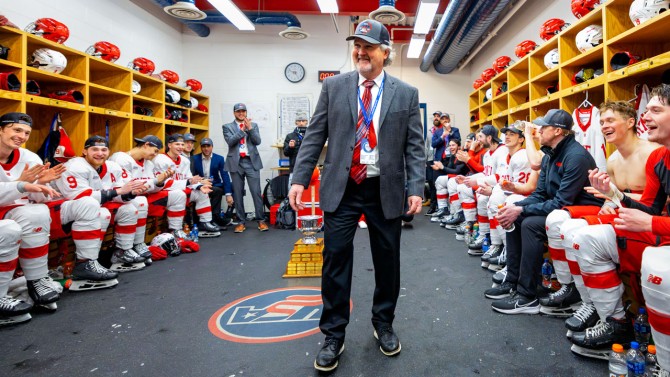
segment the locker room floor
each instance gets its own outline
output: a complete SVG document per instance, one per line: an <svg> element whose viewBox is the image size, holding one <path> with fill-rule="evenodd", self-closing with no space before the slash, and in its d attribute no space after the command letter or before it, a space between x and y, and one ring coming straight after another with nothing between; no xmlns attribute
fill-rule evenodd
<svg viewBox="0 0 670 377"><path fill-rule="evenodd" d="M66 292L58 303L58 312L51 314L35 314L30 323L0 329L0 376L11 376L317 376L312 362L324 337L319 333L283 342L256 344L234 342L214 336L208 327L208 321L219 309L236 300L262 291L299 286L319 287L319 278L285 279L281 277L298 232L274 229L260 234L252 225L244 234L233 234L231 228L219 238L201 240L201 252L160 261L142 271L123 274L116 288L89 292ZM402 240L402 289L394 325L404 348L397 358L388 358L382 355L372 335L370 320L373 274L366 230L359 230L356 237L352 313L343 354L335 376L573 376L601 376L607 372L607 362L579 357L571 353L562 320L538 315L504 315L493 312L482 292L491 285L491 273L479 268L479 258L469 257L462 242L454 240L453 232L429 223L429 218L423 215L415 217L413 229L404 229Z"/></svg>

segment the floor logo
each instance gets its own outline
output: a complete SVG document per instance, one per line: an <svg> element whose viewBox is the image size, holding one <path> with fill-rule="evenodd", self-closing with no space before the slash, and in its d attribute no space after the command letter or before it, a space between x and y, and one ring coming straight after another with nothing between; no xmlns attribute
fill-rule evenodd
<svg viewBox="0 0 670 377"><path fill-rule="evenodd" d="M318 325L323 306L319 287L293 287L265 291L247 296L233 302L219 309L210 319L208 325L210 331L217 337L234 342L247 343L270 343L291 340L311 335L320 332Z"/></svg>

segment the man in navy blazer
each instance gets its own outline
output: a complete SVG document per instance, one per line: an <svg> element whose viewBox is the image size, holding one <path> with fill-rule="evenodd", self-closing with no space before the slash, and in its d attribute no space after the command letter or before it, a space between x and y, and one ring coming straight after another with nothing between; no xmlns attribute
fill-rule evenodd
<svg viewBox="0 0 670 377"><path fill-rule="evenodd" d="M224 168L225 163L224 157L213 152L213 141L209 138L203 138L200 143L202 153L192 156L194 174L206 178L212 179L212 192L209 194L212 208L212 213L214 221L219 225L225 227L224 219L220 216L221 210L221 203L223 195L225 194L227 205L232 207L233 203L231 180L228 173Z"/></svg>

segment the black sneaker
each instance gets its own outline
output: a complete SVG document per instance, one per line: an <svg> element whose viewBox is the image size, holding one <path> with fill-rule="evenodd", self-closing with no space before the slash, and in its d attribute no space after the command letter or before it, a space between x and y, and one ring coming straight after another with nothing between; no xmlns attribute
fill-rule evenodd
<svg viewBox="0 0 670 377"><path fill-rule="evenodd" d="M550 293L549 295L540 299L540 303L541 307L540 311L544 314L555 316L563 316L563 317L571 315L575 310L579 309L581 301L581 297L575 286L574 282L572 283L562 285L558 291Z"/></svg>
<svg viewBox="0 0 670 377"><path fill-rule="evenodd" d="M491 299L502 299L511 296L516 287L516 285L508 281L504 281L497 287L490 288L485 291L485 297Z"/></svg>
<svg viewBox="0 0 670 377"><path fill-rule="evenodd" d="M389 324L380 324L374 329L373 335L378 341L380 345L380 349L383 354L387 356L393 356L398 354L401 350L401 344L391 325Z"/></svg>
<svg viewBox="0 0 670 377"><path fill-rule="evenodd" d="M612 317L607 317L605 321L599 320L596 325L581 332L577 332L573 333L571 340L573 344L579 347L590 349L607 349L611 348L612 344L617 343L622 344L625 348L634 338L634 331L632 321L625 316L621 319L617 319Z"/></svg>
<svg viewBox="0 0 670 377"><path fill-rule="evenodd" d="M570 317L565 320L565 325L568 330L566 336L570 339L574 332L582 332L591 327L595 326L595 325L599 319L595 306L591 303L582 302L582 303L578 310Z"/></svg>
<svg viewBox="0 0 670 377"><path fill-rule="evenodd" d="M515 292L511 297L494 301L491 306L493 310L505 314L539 314L540 310L539 300L536 298L529 298L517 292Z"/></svg>
<svg viewBox="0 0 670 377"><path fill-rule="evenodd" d="M331 371L338 367L339 363L339 358L344 350L344 345L343 341L330 337L326 338L323 346L318 353L314 362L315 369L325 372Z"/></svg>

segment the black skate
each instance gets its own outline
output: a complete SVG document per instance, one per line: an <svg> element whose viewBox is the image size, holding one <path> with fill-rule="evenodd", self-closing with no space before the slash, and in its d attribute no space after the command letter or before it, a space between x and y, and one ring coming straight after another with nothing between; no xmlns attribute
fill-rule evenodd
<svg viewBox="0 0 670 377"><path fill-rule="evenodd" d="M151 251L150 251L145 243L138 243L133 246L133 250L140 256L146 259L145 260L144 262L147 266L152 264L152 256Z"/></svg>
<svg viewBox="0 0 670 377"><path fill-rule="evenodd" d="M557 291L551 293L547 296L540 299L540 312L547 315L562 317L570 316L575 310L579 309L581 302L581 297L575 286L574 281L573 283L565 284Z"/></svg>
<svg viewBox="0 0 670 377"><path fill-rule="evenodd" d="M462 211L457 212L452 218L444 222L444 228L447 229L453 229L451 230L457 229L459 225L465 221L464 214Z"/></svg>
<svg viewBox="0 0 670 377"><path fill-rule="evenodd" d="M32 309L32 305L20 300L9 297L0 297L0 326L11 325L31 320L31 316L28 312Z"/></svg>
<svg viewBox="0 0 670 377"><path fill-rule="evenodd" d="M472 256L481 256L485 253L482 251L482 247L484 242L489 236L488 234L481 234L475 239L471 240L471 241L468 245L468 254Z"/></svg>
<svg viewBox="0 0 670 377"><path fill-rule="evenodd" d="M506 265L506 254L507 256L506 248L507 247L503 246L500 251L500 253L489 258L489 261L488 270L496 272L501 271Z"/></svg>
<svg viewBox="0 0 670 377"><path fill-rule="evenodd" d="M494 288L499 286L506 280L507 272L507 268L505 265L505 267L495 273L492 277L493 284L492 287Z"/></svg>
<svg viewBox="0 0 670 377"><path fill-rule="evenodd" d="M82 291L100 289L113 287L118 284L118 272L112 271L103 267L95 260L89 260L87 261L76 264L73 270L72 277L73 281L69 288L72 291Z"/></svg>
<svg viewBox="0 0 670 377"><path fill-rule="evenodd" d="M574 332L571 340L573 344L570 351L588 357L608 360L612 344L617 343L621 344L626 348L634 338L634 331L632 323L627 317L620 319L616 319L612 317L607 317L606 321L599 320L595 326L587 329L583 332Z"/></svg>
<svg viewBox="0 0 670 377"><path fill-rule="evenodd" d="M135 271L143 269L146 266L144 262L146 259L140 256L132 249L124 250L120 249L116 249L112 255L111 259L112 265L110 269L113 271L124 272Z"/></svg>
<svg viewBox="0 0 670 377"><path fill-rule="evenodd" d="M220 229L215 225L210 222L202 222L199 224L198 231L198 236L202 238L209 238L216 237L220 236Z"/></svg>
<svg viewBox="0 0 670 377"><path fill-rule="evenodd" d="M570 317L565 320L565 325L568 330L566 334L567 339L571 339L574 332L584 332L587 328L595 326L599 318L595 306L591 303L582 302L582 303L578 310Z"/></svg>
<svg viewBox="0 0 670 377"><path fill-rule="evenodd" d="M60 297L59 293L55 290L53 281L49 276L34 280L27 280L28 293L33 301L35 306L39 306L50 311L55 311L57 308L56 301L58 301Z"/></svg>
<svg viewBox="0 0 670 377"><path fill-rule="evenodd" d="M485 269L487 269L490 263L489 258L499 255L503 246L504 245L491 245L488 251L483 254L480 259L481 261L481 267Z"/></svg>

